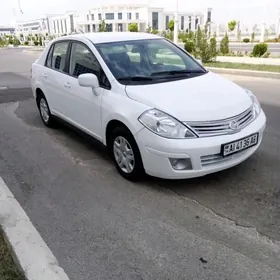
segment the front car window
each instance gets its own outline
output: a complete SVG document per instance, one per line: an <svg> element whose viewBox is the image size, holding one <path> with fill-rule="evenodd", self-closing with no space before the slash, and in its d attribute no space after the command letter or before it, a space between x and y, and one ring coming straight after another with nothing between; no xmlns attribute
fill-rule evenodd
<svg viewBox="0 0 280 280"><path fill-rule="evenodd" d="M110 85L109 82L98 61L95 56L89 49L86 45L77 42L73 42L71 51L70 60L69 74L77 78L79 75L89 73L95 74L98 77L100 85L107 87L111 86Z"/></svg>
<svg viewBox="0 0 280 280"><path fill-rule="evenodd" d="M66 42L61 42L55 43L53 51L52 59L51 64L51 68L61 72L66 72L66 62L67 56L66 58L69 42L65 41Z"/></svg>
<svg viewBox="0 0 280 280"><path fill-rule="evenodd" d="M154 82L171 81L171 80L188 78L207 73L208 72L185 52L168 41L164 39L150 39L148 40L141 40L103 43L95 45L114 76L120 82L124 84L140 84Z"/></svg>

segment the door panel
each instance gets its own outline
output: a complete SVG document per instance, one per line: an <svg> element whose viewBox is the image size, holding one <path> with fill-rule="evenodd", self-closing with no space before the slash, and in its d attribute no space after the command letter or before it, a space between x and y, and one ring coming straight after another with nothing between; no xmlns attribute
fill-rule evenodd
<svg viewBox="0 0 280 280"><path fill-rule="evenodd" d="M46 64L43 70L42 77L44 85L45 90L45 94L50 107L51 111L59 113L60 115L64 115L66 107L65 98L65 89L64 84L66 83L67 73L66 65L67 58L67 54L69 43L69 41L56 42L51 49L47 59Z"/></svg>
<svg viewBox="0 0 280 280"><path fill-rule="evenodd" d="M67 108L65 108L65 114L71 121L73 123L97 138L101 140L101 105L104 88L102 88L102 82L101 75L103 72L101 67L98 61L94 55L86 45L80 42L73 42L72 44L69 65L69 75L65 81L64 85L67 101ZM95 95L92 88L81 87L78 83L78 76L86 73L90 73L94 74L98 77L101 87L94 89L97 94Z"/></svg>

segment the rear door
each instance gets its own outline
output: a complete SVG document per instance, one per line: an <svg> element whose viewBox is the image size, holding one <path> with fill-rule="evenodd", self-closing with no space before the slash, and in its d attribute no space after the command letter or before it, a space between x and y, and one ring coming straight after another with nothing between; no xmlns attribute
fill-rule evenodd
<svg viewBox="0 0 280 280"><path fill-rule="evenodd" d="M46 61L42 76L45 92L46 97L50 107L52 113L62 116L65 116L67 105L65 102L65 92L67 89L66 78L68 74L68 50L70 46L70 42L68 41L59 41L54 43L50 49Z"/></svg>

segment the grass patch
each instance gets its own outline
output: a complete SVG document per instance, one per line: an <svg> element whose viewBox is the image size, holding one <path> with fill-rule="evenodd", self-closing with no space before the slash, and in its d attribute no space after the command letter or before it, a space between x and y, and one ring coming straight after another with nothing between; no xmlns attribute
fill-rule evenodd
<svg viewBox="0 0 280 280"><path fill-rule="evenodd" d="M273 65L247 64L240 63L222 62L209 62L202 64L206 67L213 67L222 68L235 69L250 70L259 71L278 72L280 73L280 66L278 65Z"/></svg>
<svg viewBox="0 0 280 280"><path fill-rule="evenodd" d="M26 279L24 277L17 267L13 260L11 256L11 252L4 240L4 237L0 228L0 279L3 280L22 280Z"/></svg>

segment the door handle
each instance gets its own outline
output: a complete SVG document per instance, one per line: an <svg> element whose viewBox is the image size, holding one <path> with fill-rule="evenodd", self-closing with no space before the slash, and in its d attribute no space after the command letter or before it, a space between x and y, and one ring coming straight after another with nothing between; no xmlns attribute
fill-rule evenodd
<svg viewBox="0 0 280 280"><path fill-rule="evenodd" d="M64 85L65 88L71 88L71 86L69 82L66 82Z"/></svg>
<svg viewBox="0 0 280 280"><path fill-rule="evenodd" d="M43 78L47 78L47 74L45 72L43 75Z"/></svg>

